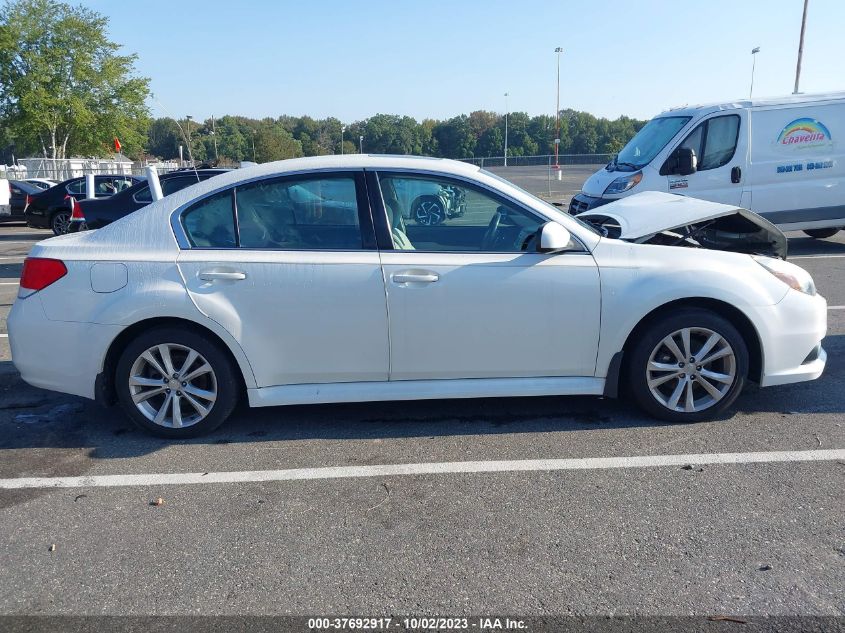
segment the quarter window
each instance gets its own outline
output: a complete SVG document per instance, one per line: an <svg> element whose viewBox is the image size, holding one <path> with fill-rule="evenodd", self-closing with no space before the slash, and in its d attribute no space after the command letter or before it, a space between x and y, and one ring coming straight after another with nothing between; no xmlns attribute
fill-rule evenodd
<svg viewBox="0 0 845 633"><path fill-rule="evenodd" d="M85 180L83 179L78 181L70 183L66 187L67 192L74 195L80 194L84 193L85 187Z"/></svg>
<svg viewBox="0 0 845 633"><path fill-rule="evenodd" d="M300 250L353 250L362 248L362 233L360 225L355 181L353 177L289 179L258 182L236 187L236 201L240 243L241 248L262 248Z"/></svg>
<svg viewBox="0 0 845 633"><path fill-rule="evenodd" d="M463 252L523 252L534 248L537 232L544 220L514 205L475 188L443 179L384 175L379 180L393 246L395 250L409 250Z"/></svg>
<svg viewBox="0 0 845 633"><path fill-rule="evenodd" d="M213 195L200 201L185 212L182 219L185 231L192 246L208 248L233 248L237 245L235 235L232 190Z"/></svg>

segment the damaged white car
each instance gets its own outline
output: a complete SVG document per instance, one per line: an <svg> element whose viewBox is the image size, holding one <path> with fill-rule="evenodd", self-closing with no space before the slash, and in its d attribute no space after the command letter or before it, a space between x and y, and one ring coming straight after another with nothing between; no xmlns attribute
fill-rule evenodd
<svg viewBox="0 0 845 633"><path fill-rule="evenodd" d="M424 158L347 155L290 160L233 171L182 190L100 230L51 239L36 245L25 262L18 296L8 320L12 357L24 380L36 386L121 404L130 418L149 431L176 439L208 432L224 422L240 398L255 406L377 400L628 393L648 413L670 421L691 422L723 416L749 379L765 387L817 378L825 366L826 305L806 271L785 261L786 239L773 225L744 210L667 194L636 194L575 219L495 176L465 163ZM404 190L448 190L461 200L461 212L432 223L404 221L414 214Z"/></svg>

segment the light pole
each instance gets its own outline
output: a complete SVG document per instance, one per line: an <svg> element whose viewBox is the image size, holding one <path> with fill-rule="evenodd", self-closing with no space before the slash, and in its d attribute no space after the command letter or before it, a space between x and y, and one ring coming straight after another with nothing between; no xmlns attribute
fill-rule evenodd
<svg viewBox="0 0 845 633"><path fill-rule="evenodd" d="M508 138L508 100L509 94L507 91L504 95L506 104L505 121L504 146L504 164L503 166L507 167L507 160Z"/></svg>
<svg viewBox="0 0 845 633"><path fill-rule="evenodd" d="M560 109L560 56L563 51L562 47L557 47L555 51L557 55L557 81L556 100L555 123L555 137L554 141L555 149L555 164L554 169L556 170L558 179L562 178L559 161L560 129L560 123L559 119Z"/></svg>
<svg viewBox="0 0 845 633"><path fill-rule="evenodd" d="M256 158L255 141L255 129L251 129L252 135L252 144L253 158L253 162L257 162Z"/></svg>
<svg viewBox="0 0 845 633"><path fill-rule="evenodd" d="M190 124L192 120L192 115L186 115L187 140L187 146L189 158L193 164L192 152L191 137L191 131Z"/></svg>
<svg viewBox="0 0 845 633"><path fill-rule="evenodd" d="M219 161L218 147L217 145L216 132L214 116L212 114L211 119L212 125L212 129L211 133L213 140L215 156L215 162L218 163Z"/></svg>
<svg viewBox="0 0 845 633"><path fill-rule="evenodd" d="M752 64L751 83L750 87L749 98L751 98L753 94L754 77L756 65L756 54L760 52L760 47L754 47L751 51L753 61Z"/></svg>
<svg viewBox="0 0 845 633"><path fill-rule="evenodd" d="M804 0L802 19L799 43L794 90L793 94L799 94L799 84L803 51L808 4L808 0Z"/></svg>
<svg viewBox="0 0 845 633"><path fill-rule="evenodd" d="M364 136L360 134L359 139L359 153L363 154L363 140Z"/></svg>
<svg viewBox="0 0 845 633"><path fill-rule="evenodd" d="M344 141L344 133L346 128L342 124L341 129L341 152L342 156L344 153L344 149L343 145Z"/></svg>

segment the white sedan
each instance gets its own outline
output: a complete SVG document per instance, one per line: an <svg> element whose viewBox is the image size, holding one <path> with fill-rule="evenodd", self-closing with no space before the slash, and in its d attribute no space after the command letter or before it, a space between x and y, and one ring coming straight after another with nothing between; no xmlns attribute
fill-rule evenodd
<svg viewBox="0 0 845 633"><path fill-rule="evenodd" d="M683 423L719 417L734 402L748 379L766 386L816 379L825 366L826 305L806 271L785 261L786 239L774 226L749 211L668 194L640 193L574 218L476 166L447 160L349 155L279 161L234 171L184 189L100 230L53 238L36 245L25 262L18 297L7 320L13 359L24 380L35 386L121 404L130 418L146 430L177 439L210 431L226 420L241 397L254 406L360 401L582 394L613 396L626 391L648 414ZM397 192L416 187L452 187L465 203L463 215L435 224L405 223L409 213Z"/></svg>

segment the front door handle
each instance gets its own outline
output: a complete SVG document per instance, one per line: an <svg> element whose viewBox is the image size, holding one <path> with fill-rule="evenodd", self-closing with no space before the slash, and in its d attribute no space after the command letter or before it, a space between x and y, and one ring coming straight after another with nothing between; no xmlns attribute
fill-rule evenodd
<svg viewBox="0 0 845 633"><path fill-rule="evenodd" d="M199 273L199 278L204 281L225 280L233 281L246 279L246 273L239 271L204 270Z"/></svg>
<svg viewBox="0 0 845 633"><path fill-rule="evenodd" d="M734 185L740 183L741 179L741 174L742 174L740 166L734 166L731 171L731 181Z"/></svg>
<svg viewBox="0 0 845 633"><path fill-rule="evenodd" d="M435 273L396 273L391 277L394 282L398 284L409 283L431 283L439 281L439 275Z"/></svg>

